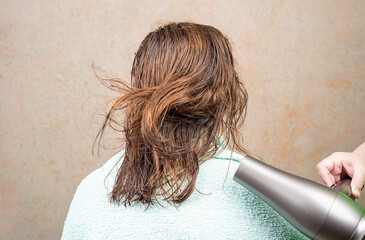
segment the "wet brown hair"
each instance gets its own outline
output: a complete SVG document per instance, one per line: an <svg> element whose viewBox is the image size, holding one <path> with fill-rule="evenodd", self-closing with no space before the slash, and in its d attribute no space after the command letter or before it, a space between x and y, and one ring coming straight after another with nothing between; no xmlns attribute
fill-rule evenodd
<svg viewBox="0 0 365 240"><path fill-rule="evenodd" d="M172 22L159 27L146 36L135 54L131 74L131 85L117 78L98 78L107 87L122 94L115 101L106 116L103 124L95 140L99 137L99 144L105 128L109 124L114 130L125 133L125 149L121 166L118 170L114 185L109 197L110 202L119 205L123 200L124 206L139 202L149 207L159 195L170 204L179 205L189 197L194 191L200 165L215 155L219 149L218 138L223 137L227 145L232 145L232 150L236 148L241 152L247 152L242 145L240 129L245 118L248 95L237 74L229 40L218 30L212 26L186 22ZM123 125L112 117L121 110L125 111ZM111 123L122 126L121 130L113 127Z"/></svg>

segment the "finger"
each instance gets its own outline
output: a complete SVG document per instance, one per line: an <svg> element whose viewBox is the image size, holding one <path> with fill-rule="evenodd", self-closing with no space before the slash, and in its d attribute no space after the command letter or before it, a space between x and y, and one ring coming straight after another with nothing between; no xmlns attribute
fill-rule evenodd
<svg viewBox="0 0 365 240"><path fill-rule="evenodd" d="M348 176L352 178L351 183L351 191L353 196L357 198L359 198L362 189L365 181L365 171L364 167L362 163L360 165L353 153L347 153L343 161L343 165L344 169Z"/></svg>
<svg viewBox="0 0 365 240"><path fill-rule="evenodd" d="M358 170L354 172L353 177L351 181L351 187L352 195L357 198L361 197L360 196L361 190L364 184L365 180L365 176L364 171L361 171L359 170L363 168L361 167L360 167L355 170Z"/></svg>
<svg viewBox="0 0 365 240"><path fill-rule="evenodd" d="M334 178L335 183L337 183L341 181L341 176L337 174L336 176L336 174L332 174Z"/></svg>
<svg viewBox="0 0 365 240"><path fill-rule="evenodd" d="M335 184L335 179L333 175L331 174L330 169L332 168L328 168L328 166L323 164L323 162L319 162L321 163L317 164L316 168L323 182L328 186L333 186L331 185Z"/></svg>
<svg viewBox="0 0 365 240"><path fill-rule="evenodd" d="M343 170L342 160L345 159L347 153L339 152L335 152L326 158L321 161L321 162L317 164L317 170L324 183L329 186L340 181L341 179L341 174Z"/></svg>

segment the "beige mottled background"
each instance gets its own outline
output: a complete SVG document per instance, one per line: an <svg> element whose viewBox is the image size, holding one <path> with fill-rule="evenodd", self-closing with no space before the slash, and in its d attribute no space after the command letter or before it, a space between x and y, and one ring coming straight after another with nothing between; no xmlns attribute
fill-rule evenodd
<svg viewBox="0 0 365 240"><path fill-rule="evenodd" d="M321 159L336 151L351 151L365 140L365 51L364 44L365 34L365 1L198 1L194 0L174 1L23 1L8 0L0 2L0 95L1 132L0 139L0 239L59 239L70 203L77 186L83 178L113 154L116 150L101 151L100 159L91 154L92 143L101 125L108 101L116 95L98 82L91 68L92 61L115 76L128 80L135 51L146 34L163 22L187 20L215 26L231 39L241 76L249 91L250 99L244 137L249 149L261 156L269 163L290 172L321 182L314 167ZM365 207L365 197L358 202Z"/></svg>

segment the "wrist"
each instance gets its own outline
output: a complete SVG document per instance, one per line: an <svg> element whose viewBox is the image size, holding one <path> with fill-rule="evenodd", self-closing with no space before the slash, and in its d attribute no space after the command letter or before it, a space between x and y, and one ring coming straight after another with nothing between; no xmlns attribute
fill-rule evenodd
<svg viewBox="0 0 365 240"><path fill-rule="evenodd" d="M359 151L355 150L354 152L353 150L353 153L360 157L361 160L365 162L365 152L363 151Z"/></svg>
<svg viewBox="0 0 365 240"><path fill-rule="evenodd" d="M363 161L364 160L365 162L365 141L364 143L357 147L353 152L354 153L355 153L361 157Z"/></svg>

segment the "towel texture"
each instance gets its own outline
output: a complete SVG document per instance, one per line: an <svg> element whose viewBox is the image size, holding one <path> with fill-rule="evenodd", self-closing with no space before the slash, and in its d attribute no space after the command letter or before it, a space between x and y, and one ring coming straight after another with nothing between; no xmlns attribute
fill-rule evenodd
<svg viewBox="0 0 365 240"><path fill-rule="evenodd" d="M170 239L258 239L308 239L298 231L268 205L248 190L234 181L233 176L244 156L224 148L223 151L201 165L196 185L197 190L207 195L203 195L195 190L191 196L177 208L165 203L165 209L156 203L144 212L145 206L135 204L126 208L122 206L117 206L110 204L107 198L107 193L111 191L117 171L121 164L118 160L123 155L124 149L108 160L102 167L94 171L82 180L75 193L63 229L62 240L90 239ZM114 169L108 177L110 169Z"/></svg>

